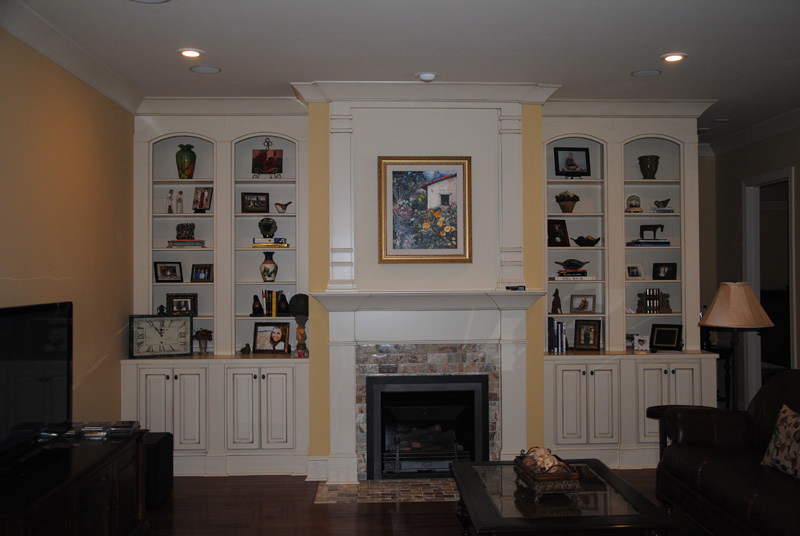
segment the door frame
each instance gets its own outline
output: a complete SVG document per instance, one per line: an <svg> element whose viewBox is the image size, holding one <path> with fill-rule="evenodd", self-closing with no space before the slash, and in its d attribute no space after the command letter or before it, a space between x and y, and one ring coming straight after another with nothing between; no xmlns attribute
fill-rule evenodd
<svg viewBox="0 0 800 536"><path fill-rule="evenodd" d="M798 368L797 343L794 329L797 312L795 269L795 209L794 205L795 193L795 172L793 166L746 179L742 182L743 216L743 269L744 281L748 282L756 295L760 297L760 188L770 184L786 181L788 186L789 256L789 274L790 318L791 368ZM752 332L742 332L744 355L759 357L746 360L743 367L746 397L744 406L736 407L746 407L761 385L760 342L757 335Z"/></svg>

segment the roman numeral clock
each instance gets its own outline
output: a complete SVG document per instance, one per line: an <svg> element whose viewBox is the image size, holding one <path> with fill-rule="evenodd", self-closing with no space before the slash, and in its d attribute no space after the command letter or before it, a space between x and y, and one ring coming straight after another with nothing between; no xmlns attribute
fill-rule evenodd
<svg viewBox="0 0 800 536"><path fill-rule="evenodd" d="M130 359L141 358L192 356L192 339L193 331L192 316L130 315L129 346L129 355Z"/></svg>

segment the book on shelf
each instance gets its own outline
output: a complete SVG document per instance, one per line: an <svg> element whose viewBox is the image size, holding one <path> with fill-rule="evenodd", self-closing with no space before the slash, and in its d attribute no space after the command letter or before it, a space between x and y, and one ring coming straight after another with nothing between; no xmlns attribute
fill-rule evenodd
<svg viewBox="0 0 800 536"><path fill-rule="evenodd" d="M286 238L277 238L273 237L271 238L253 238L253 244L287 244L288 242Z"/></svg>
<svg viewBox="0 0 800 536"><path fill-rule="evenodd" d="M169 240L167 247L169 248L192 247L205 247L205 240L201 239L175 239L173 240Z"/></svg>
<svg viewBox="0 0 800 536"><path fill-rule="evenodd" d="M595 281L597 277L593 276L564 276L556 275L552 280L559 281Z"/></svg>
<svg viewBox="0 0 800 536"><path fill-rule="evenodd" d="M650 213L674 213L674 208L672 207L651 207L650 209Z"/></svg>
<svg viewBox="0 0 800 536"><path fill-rule="evenodd" d="M286 243L254 243L251 247L258 249L273 249L288 248L290 244Z"/></svg>
<svg viewBox="0 0 800 536"><path fill-rule="evenodd" d="M670 246L671 244L670 239L637 239L626 243L626 246L639 247L649 247Z"/></svg>
<svg viewBox="0 0 800 536"><path fill-rule="evenodd" d="M565 323L560 321L557 321L551 317L548 320L548 351L551 353L565 353L569 348Z"/></svg>

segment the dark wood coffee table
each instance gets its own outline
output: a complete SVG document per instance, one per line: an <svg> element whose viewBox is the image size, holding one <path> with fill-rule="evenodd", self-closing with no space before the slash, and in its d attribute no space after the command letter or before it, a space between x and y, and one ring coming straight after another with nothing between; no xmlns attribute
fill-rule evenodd
<svg viewBox="0 0 800 536"><path fill-rule="evenodd" d="M554 535L567 532L597 535L613 534L666 535L669 530L677 530L678 526L646 498L628 485L598 459L567 460L580 474L580 487L576 495L566 494L545 495L537 504L534 500L534 494L516 475L513 462L455 462L450 465L460 493L458 517L464 529L463 536L474 534L485 535L517 534Z"/></svg>

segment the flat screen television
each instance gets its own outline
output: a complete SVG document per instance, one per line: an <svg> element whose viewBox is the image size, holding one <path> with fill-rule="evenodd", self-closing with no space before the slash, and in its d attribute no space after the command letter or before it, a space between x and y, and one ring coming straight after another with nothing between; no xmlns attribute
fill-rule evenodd
<svg viewBox="0 0 800 536"><path fill-rule="evenodd" d="M4 308L0 308L0 465L7 465L29 450L34 450L56 433L51 432L67 429L71 425L72 413L73 310L73 303L61 302Z"/></svg>

